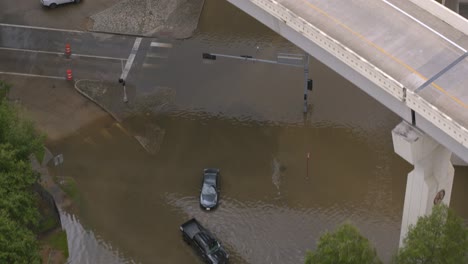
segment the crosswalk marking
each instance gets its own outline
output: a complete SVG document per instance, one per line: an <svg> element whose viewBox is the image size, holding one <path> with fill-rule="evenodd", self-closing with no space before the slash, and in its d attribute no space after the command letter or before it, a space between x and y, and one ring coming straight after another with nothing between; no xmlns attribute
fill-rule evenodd
<svg viewBox="0 0 468 264"><path fill-rule="evenodd" d="M167 55L152 53L148 53L146 57L151 58L156 58L167 59L168 57Z"/></svg>
<svg viewBox="0 0 468 264"><path fill-rule="evenodd" d="M151 42L150 46L153 47L169 48L172 48L172 44L168 43L155 42Z"/></svg>
<svg viewBox="0 0 468 264"><path fill-rule="evenodd" d="M151 68L149 67L154 68L161 68L161 65L157 64L149 63L143 63L143 68Z"/></svg>
<svg viewBox="0 0 468 264"><path fill-rule="evenodd" d="M142 38L136 38L133 47L126 64L121 76L120 79L121 80L125 81L128 74L133 64L135 57L140 45Z"/></svg>

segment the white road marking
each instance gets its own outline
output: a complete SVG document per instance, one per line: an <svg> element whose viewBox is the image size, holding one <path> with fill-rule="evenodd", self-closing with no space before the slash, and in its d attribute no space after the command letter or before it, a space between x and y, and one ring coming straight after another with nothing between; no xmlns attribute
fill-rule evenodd
<svg viewBox="0 0 468 264"><path fill-rule="evenodd" d="M151 58L157 58L166 59L169 57L166 55L152 53L148 53L146 57Z"/></svg>
<svg viewBox="0 0 468 264"><path fill-rule="evenodd" d="M161 68L161 65L157 64L145 63L142 64L143 68Z"/></svg>
<svg viewBox="0 0 468 264"><path fill-rule="evenodd" d="M464 52L467 52L467 50L457 44L440 33L430 27L419 20L415 18L401 9L391 3L390 3L386 0L381 0L401 13L405 15L417 23L434 33L440 37L453 45Z"/></svg>
<svg viewBox="0 0 468 264"><path fill-rule="evenodd" d="M72 30L63 29L51 28L42 27L30 26L20 25L8 24L0 23L0 26L9 27L23 28L32 29L44 30L53 31L67 32L76 33L88 33L84 31Z"/></svg>
<svg viewBox="0 0 468 264"><path fill-rule="evenodd" d="M128 59L124 58L111 57L103 56L88 55L82 54L71 54L72 58L74 56L80 57L84 57L100 59L114 60L125 61Z"/></svg>
<svg viewBox="0 0 468 264"><path fill-rule="evenodd" d="M24 73L8 72L4 72L0 71L0 74L9 75L19 76L28 77L36 77L43 78L56 79L63 80L67 79L65 77L51 76L44 75L28 74Z"/></svg>
<svg viewBox="0 0 468 264"><path fill-rule="evenodd" d="M6 50L24 52L40 53L44 54L63 55L64 55L64 52L56 52L48 51L36 50L24 49L14 48L0 47L0 50ZM74 57L84 57L100 59L115 60L124 61L128 59L122 58L121 58L102 56L89 55L81 54L73 54L72 52L71 56Z"/></svg>
<svg viewBox="0 0 468 264"><path fill-rule="evenodd" d="M31 52L38 53L47 54L60 55L65 53L61 52L63 53L58 52L44 51L38 50L22 49L14 48L0 47L0 50L16 51L23 52Z"/></svg>
<svg viewBox="0 0 468 264"><path fill-rule="evenodd" d="M151 42L150 46L153 47L169 48L172 48L172 44L168 43L152 42Z"/></svg>
<svg viewBox="0 0 468 264"><path fill-rule="evenodd" d="M130 70L133 64L134 59L139 48L142 38L136 38L130 55L129 56L124 69L120 78L121 80L125 81Z"/></svg>

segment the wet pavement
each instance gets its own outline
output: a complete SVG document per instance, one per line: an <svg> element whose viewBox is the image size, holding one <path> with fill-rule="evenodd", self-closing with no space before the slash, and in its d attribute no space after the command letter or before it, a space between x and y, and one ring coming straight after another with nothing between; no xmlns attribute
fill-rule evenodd
<svg viewBox="0 0 468 264"><path fill-rule="evenodd" d="M83 0L78 4L70 4L62 5L54 9L44 8L41 4L39 0L23 1L19 4L17 0L2 0L0 3L0 23L5 23L55 28L75 30L86 30L89 26L89 16L100 12L120 2L120 0Z"/></svg>
<svg viewBox="0 0 468 264"><path fill-rule="evenodd" d="M192 39L173 42L170 49L155 48L148 39L138 54L129 81L134 88L128 106L132 110L120 124L109 118L97 119L67 137L49 143L52 153L64 155L64 164L50 169L57 175L74 178L81 196L79 212L64 212L64 223L69 239L71 263L197 263L198 258L182 239L178 226L194 216L218 237L233 257L232 263L301 263L306 250L314 249L320 235L347 220L355 224L377 249L379 256L388 263L398 245L407 173L413 168L392 151L391 130L400 122L400 118L329 69L312 59L310 64L314 90L310 96L310 111L305 117L302 113L302 69L220 59L207 65L201 59L201 52L216 52L230 54L246 54L269 59L274 58L277 52L301 52L288 42L224 1L207 0L200 21L198 33ZM199 208L198 197L204 167L219 167L221 171L221 203L217 211L206 213ZM468 210L465 205L468 180L466 168L456 168L451 207L464 218L468 220ZM109 93L108 102L121 101L121 94Z"/></svg>

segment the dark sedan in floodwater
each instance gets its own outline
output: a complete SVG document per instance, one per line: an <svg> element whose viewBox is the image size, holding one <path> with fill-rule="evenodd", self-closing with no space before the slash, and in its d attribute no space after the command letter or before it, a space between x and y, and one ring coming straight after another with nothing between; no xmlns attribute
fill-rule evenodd
<svg viewBox="0 0 468 264"><path fill-rule="evenodd" d="M218 205L219 195L219 169L211 168L207 168L209 169L204 169L204 175L203 179L201 192L200 197L200 205L203 209L208 210L214 209Z"/></svg>

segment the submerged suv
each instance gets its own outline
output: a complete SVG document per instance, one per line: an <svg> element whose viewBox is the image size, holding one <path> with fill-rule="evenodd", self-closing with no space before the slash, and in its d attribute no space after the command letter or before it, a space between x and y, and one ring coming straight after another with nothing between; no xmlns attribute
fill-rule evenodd
<svg viewBox="0 0 468 264"><path fill-rule="evenodd" d="M40 0L41 4L47 7L54 8L58 6L59 5L69 3L78 3L81 1L79 0Z"/></svg>

